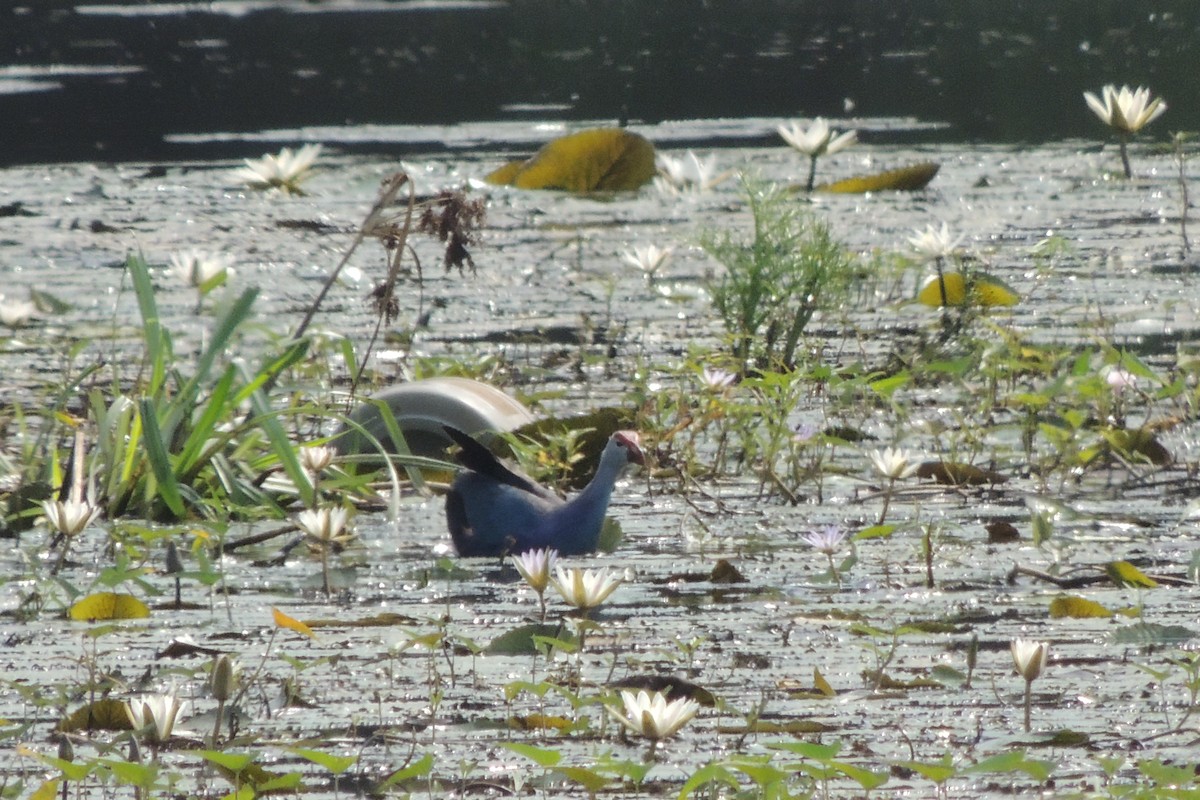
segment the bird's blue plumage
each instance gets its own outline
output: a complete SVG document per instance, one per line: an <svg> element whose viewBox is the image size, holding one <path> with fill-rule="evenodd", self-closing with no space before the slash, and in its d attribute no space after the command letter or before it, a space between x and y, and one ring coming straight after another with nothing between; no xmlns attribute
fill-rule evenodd
<svg viewBox="0 0 1200 800"><path fill-rule="evenodd" d="M502 555L549 547L564 555L574 555L592 552L596 549L613 487L623 468L630 463L644 463L635 435L627 431L614 434L603 451L595 477L581 492L568 500L563 500L524 476L514 473L484 448L461 432L454 431L450 434L463 448L463 460L469 466L454 480L446 500L446 511L449 530L458 553L464 556L485 556Z"/></svg>

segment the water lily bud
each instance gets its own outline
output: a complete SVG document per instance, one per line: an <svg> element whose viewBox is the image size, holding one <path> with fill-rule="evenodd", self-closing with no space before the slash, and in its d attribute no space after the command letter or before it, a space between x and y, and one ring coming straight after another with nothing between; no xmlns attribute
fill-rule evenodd
<svg viewBox="0 0 1200 800"><path fill-rule="evenodd" d="M211 681L211 687L214 698L223 703L227 701L232 697L237 685L236 674L233 662L227 654L221 654L216 660L213 667Z"/></svg>
<svg viewBox="0 0 1200 800"><path fill-rule="evenodd" d="M1035 680L1041 675L1045 668L1048 656L1048 643L1029 640L1016 639L1011 642L1011 649L1015 667L1018 674L1022 676L1027 683Z"/></svg>
<svg viewBox="0 0 1200 800"><path fill-rule="evenodd" d="M174 541L169 541L167 545L166 560L166 573L174 575L182 573L184 569L177 547Z"/></svg>
<svg viewBox="0 0 1200 800"><path fill-rule="evenodd" d="M64 736L59 740L58 747L58 751L57 755L60 760L70 762L74 761L74 751L73 746L68 737Z"/></svg>

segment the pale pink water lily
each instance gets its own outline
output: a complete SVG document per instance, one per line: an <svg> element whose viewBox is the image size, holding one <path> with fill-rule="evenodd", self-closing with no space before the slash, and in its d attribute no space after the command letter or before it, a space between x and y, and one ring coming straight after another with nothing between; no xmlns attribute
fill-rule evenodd
<svg viewBox="0 0 1200 800"><path fill-rule="evenodd" d="M1104 371L1105 381L1112 391L1114 395L1121 395L1125 390L1136 388L1138 378L1132 373L1116 365L1109 365Z"/></svg>
<svg viewBox="0 0 1200 800"><path fill-rule="evenodd" d="M669 702L664 693L641 690L637 692L622 690L621 695L624 713L612 707L607 707L608 713L628 730L636 734L655 741L671 737L696 716L700 705L691 698L681 697Z"/></svg>
<svg viewBox="0 0 1200 800"><path fill-rule="evenodd" d="M576 608L586 611L601 605L623 581L620 577L613 575L607 567L596 570L573 568L566 570L560 566L555 567L555 576L552 580L553 585L565 601Z"/></svg>
<svg viewBox="0 0 1200 800"><path fill-rule="evenodd" d="M290 194L302 194L301 183L308 178L311 170L322 150L322 144L306 144L294 152L288 147L283 147L277 155L267 154L256 160L244 159L244 166L232 171L233 178L253 189L277 189Z"/></svg>
<svg viewBox="0 0 1200 800"><path fill-rule="evenodd" d="M835 554L848 536L848 531L836 525L828 525L802 536L804 541L818 551L828 556Z"/></svg>

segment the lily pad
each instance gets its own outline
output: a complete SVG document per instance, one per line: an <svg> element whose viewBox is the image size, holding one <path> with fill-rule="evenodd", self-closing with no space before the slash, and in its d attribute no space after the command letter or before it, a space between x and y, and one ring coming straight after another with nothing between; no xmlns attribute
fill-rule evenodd
<svg viewBox="0 0 1200 800"><path fill-rule="evenodd" d="M1050 616L1056 618L1103 618L1112 617L1114 613L1099 603L1082 597L1074 596L1060 596L1051 601L1049 608Z"/></svg>
<svg viewBox="0 0 1200 800"><path fill-rule="evenodd" d="M987 275L974 275L967 279L959 272L948 272L941 276L933 275L926 280L917 294L917 301L929 307L960 306L966 303L979 307L1014 306L1021 300L1019 294L1001 280Z"/></svg>
<svg viewBox="0 0 1200 800"><path fill-rule="evenodd" d="M915 475L921 478L932 479L939 484L950 485L979 485L1003 483L1007 481L1007 476L996 472L971 465L957 462L937 461L926 461L919 465Z"/></svg>
<svg viewBox="0 0 1200 800"><path fill-rule="evenodd" d="M109 592L101 592L89 595L79 600L70 607L68 614L71 619L78 621L117 620L145 618L150 616L150 609L147 605L132 595Z"/></svg>
<svg viewBox="0 0 1200 800"><path fill-rule="evenodd" d="M940 164L932 162L925 162L871 175L853 177L832 183L819 185L813 189L818 192L860 194L869 192L888 191L915 191L924 189L936 175L940 168Z"/></svg>
<svg viewBox="0 0 1200 800"><path fill-rule="evenodd" d="M577 192L637 190L656 175L654 146L642 136L619 128L600 128L587 130L552 140L529 160L509 163L489 174L486 179L489 183L525 189L545 189Z"/></svg>

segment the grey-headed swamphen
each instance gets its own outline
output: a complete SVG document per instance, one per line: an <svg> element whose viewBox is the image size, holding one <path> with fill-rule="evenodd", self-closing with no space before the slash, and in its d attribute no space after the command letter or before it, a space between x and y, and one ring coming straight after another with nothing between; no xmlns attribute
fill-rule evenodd
<svg viewBox="0 0 1200 800"><path fill-rule="evenodd" d="M454 481L446 497L446 514L449 531L457 551L461 556L489 556L517 554L533 549L552 548L564 556L591 553L596 549L613 487L624 467L631 463L645 464L636 432L620 431L614 433L603 450L595 476L581 492L566 500L506 466L492 453L470 436L447 426L445 431L461 448L459 459L466 468Z"/></svg>

